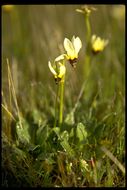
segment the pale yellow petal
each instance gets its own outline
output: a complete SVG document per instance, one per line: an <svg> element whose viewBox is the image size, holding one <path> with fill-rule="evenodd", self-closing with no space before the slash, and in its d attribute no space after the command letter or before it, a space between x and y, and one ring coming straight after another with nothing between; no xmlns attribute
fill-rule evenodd
<svg viewBox="0 0 127 190"><path fill-rule="evenodd" d="M75 38L75 36L73 36L71 41L73 42L71 43L74 44ZM74 46L75 45L73 45L73 46Z"/></svg>
<svg viewBox="0 0 127 190"><path fill-rule="evenodd" d="M80 9L76 9L76 11L84 14L84 11Z"/></svg>
<svg viewBox="0 0 127 190"><path fill-rule="evenodd" d="M57 75L57 74L53 67L52 66L50 61L49 60L48 65L50 70L54 76Z"/></svg>
<svg viewBox="0 0 127 190"><path fill-rule="evenodd" d="M82 46L82 43L79 37L77 37L73 40L73 44L76 54L78 54Z"/></svg>
<svg viewBox="0 0 127 190"><path fill-rule="evenodd" d="M61 78L65 75L66 69L66 67L62 64L60 67L60 71L58 77Z"/></svg>
<svg viewBox="0 0 127 190"><path fill-rule="evenodd" d="M64 54L63 54L59 56L55 59L55 62L57 62L65 59L66 55Z"/></svg>
<svg viewBox="0 0 127 190"><path fill-rule="evenodd" d="M65 38L64 41L64 47L67 52L67 55L71 58L72 57L73 58L75 54L75 51L72 43L69 39Z"/></svg>
<svg viewBox="0 0 127 190"><path fill-rule="evenodd" d="M91 42L92 44L96 39L96 35L94 35L96 34L92 35Z"/></svg>

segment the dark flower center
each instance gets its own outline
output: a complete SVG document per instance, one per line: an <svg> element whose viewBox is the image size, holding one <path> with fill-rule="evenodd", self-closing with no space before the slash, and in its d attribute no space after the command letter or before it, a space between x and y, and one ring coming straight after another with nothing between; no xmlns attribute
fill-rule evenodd
<svg viewBox="0 0 127 190"><path fill-rule="evenodd" d="M55 79L55 83L58 84L61 80L62 79L58 77L56 78Z"/></svg>
<svg viewBox="0 0 127 190"><path fill-rule="evenodd" d="M77 62L77 58L72 59L74 60L69 59L69 61L73 68L74 67L75 69Z"/></svg>

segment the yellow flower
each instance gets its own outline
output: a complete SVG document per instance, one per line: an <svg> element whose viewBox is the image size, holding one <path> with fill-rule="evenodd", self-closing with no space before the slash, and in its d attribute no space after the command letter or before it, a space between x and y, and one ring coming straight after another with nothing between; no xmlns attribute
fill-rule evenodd
<svg viewBox="0 0 127 190"><path fill-rule="evenodd" d="M80 162L81 171L83 172L86 171L84 170L89 171L89 166L87 162L85 160L81 159Z"/></svg>
<svg viewBox="0 0 127 190"><path fill-rule="evenodd" d="M74 38L76 37L74 36L73 36L71 41L67 38L64 39L64 47L67 53L66 57L67 59L68 60L69 60L72 66L75 67L75 62L77 61L78 55L79 52L82 46L82 43L79 37Z"/></svg>
<svg viewBox="0 0 127 190"><path fill-rule="evenodd" d="M91 12L91 11L95 11L98 10L94 7L86 5L83 5L83 7L82 5L80 9L76 9L76 11L87 15L89 16Z"/></svg>
<svg viewBox="0 0 127 190"><path fill-rule="evenodd" d="M14 7L14 5L3 5L3 10L8 12L11 11Z"/></svg>
<svg viewBox="0 0 127 190"><path fill-rule="evenodd" d="M108 40L100 39L102 38L95 36L97 35L92 35L91 41L92 47L92 49L93 53L97 53L103 51L105 47L105 45L106 47L109 41Z"/></svg>
<svg viewBox="0 0 127 190"><path fill-rule="evenodd" d="M55 63L54 66L52 66L50 60L48 63L49 68L55 79L56 84L62 80L66 72L66 68L63 63L60 62L60 60L63 60L63 55L62 55L58 57L57 57L54 62Z"/></svg>

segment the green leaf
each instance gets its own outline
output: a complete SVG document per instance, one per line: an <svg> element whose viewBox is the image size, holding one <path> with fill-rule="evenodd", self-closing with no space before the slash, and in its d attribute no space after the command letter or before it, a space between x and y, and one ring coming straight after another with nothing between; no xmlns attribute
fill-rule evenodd
<svg viewBox="0 0 127 190"><path fill-rule="evenodd" d="M72 128L70 132L69 138L70 136L70 138L74 137L74 128Z"/></svg>
<svg viewBox="0 0 127 190"><path fill-rule="evenodd" d="M60 141L60 143L64 150L68 155L73 156L74 154L74 152L70 145L68 141L69 139L69 135L67 131L62 131L64 132L60 133L60 129L57 127L53 129L57 135Z"/></svg>
<svg viewBox="0 0 127 190"><path fill-rule="evenodd" d="M61 139L64 140L68 141L69 139L69 135L67 131L65 131L67 130L63 131L61 135Z"/></svg>
<svg viewBox="0 0 127 190"><path fill-rule="evenodd" d="M29 132L29 127L28 123L24 120L22 118L22 122L21 120L22 124L22 126L18 123L20 122L17 123L16 128L18 139L19 141L25 144L31 143L30 142L30 137L31 139Z"/></svg>
<svg viewBox="0 0 127 190"><path fill-rule="evenodd" d="M42 124L42 116L40 112L38 110L34 109L33 111L27 113L27 117L26 117L28 121L29 124L38 124L38 125Z"/></svg>
<svg viewBox="0 0 127 190"><path fill-rule="evenodd" d="M44 144L48 137L50 133L49 128L47 125L42 125L44 126L39 127L39 130L38 128L36 135L37 133L36 137L37 141L37 144L41 145Z"/></svg>
<svg viewBox="0 0 127 190"><path fill-rule="evenodd" d="M61 141L64 140L68 141L69 139L69 135L67 131L66 130L61 133L60 130L60 128L56 127L52 129L54 130L53 131L56 133L58 137Z"/></svg>
<svg viewBox="0 0 127 190"><path fill-rule="evenodd" d="M78 123L77 127L76 134L79 139L80 142L87 138L87 132L84 125L82 123Z"/></svg>
<svg viewBox="0 0 127 190"><path fill-rule="evenodd" d="M54 128L53 129L53 130L56 134L58 137L59 139L60 137L60 128L56 127Z"/></svg>
<svg viewBox="0 0 127 190"><path fill-rule="evenodd" d="M68 114L67 115L65 119L65 123L69 125L73 125L75 123L74 116L74 112L72 111Z"/></svg>
<svg viewBox="0 0 127 190"><path fill-rule="evenodd" d="M69 144L66 140L64 140L60 143L66 153L70 156L74 156L74 152L70 145Z"/></svg>

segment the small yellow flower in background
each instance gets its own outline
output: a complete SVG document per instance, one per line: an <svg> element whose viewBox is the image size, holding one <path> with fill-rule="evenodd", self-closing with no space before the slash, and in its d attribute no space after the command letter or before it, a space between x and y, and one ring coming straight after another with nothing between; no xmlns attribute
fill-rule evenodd
<svg viewBox="0 0 127 190"><path fill-rule="evenodd" d="M64 56L66 55L67 61L68 59L70 63L74 68L75 66L75 64L77 60L78 56L78 54L82 46L82 43L79 37L74 38L76 37L74 36L73 36L71 41L67 38L64 39L64 47L67 53L67 56L65 53Z"/></svg>
<svg viewBox="0 0 127 190"><path fill-rule="evenodd" d="M89 16L91 12L91 11L95 11L98 10L94 7L86 5L83 5L83 7L82 5L80 9L76 9L76 11L87 15Z"/></svg>
<svg viewBox="0 0 127 190"><path fill-rule="evenodd" d="M87 162L85 160L81 159L80 162L81 171L83 172L86 171L84 170L89 171L89 166Z"/></svg>
<svg viewBox="0 0 127 190"><path fill-rule="evenodd" d="M3 5L2 7L4 11L9 12L14 8L14 5Z"/></svg>
<svg viewBox="0 0 127 190"><path fill-rule="evenodd" d="M104 49L107 45L109 41L108 40L100 39L102 38L95 36L97 35L92 35L91 41L92 49L93 53L98 53L104 50Z"/></svg>
<svg viewBox="0 0 127 190"><path fill-rule="evenodd" d="M57 57L54 62L55 63L54 66L52 66L50 60L48 63L49 68L55 79L56 84L57 84L61 81L64 76L66 72L66 68L63 63L60 62L61 59L62 61L63 55L62 55L58 57Z"/></svg>

